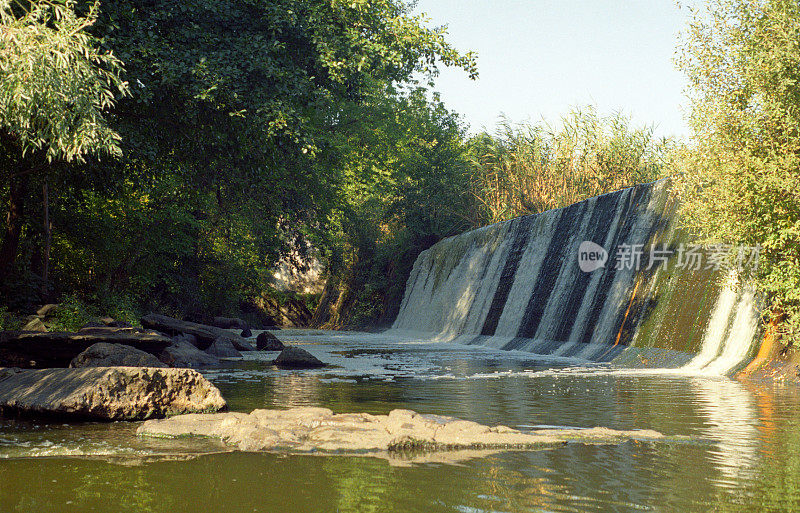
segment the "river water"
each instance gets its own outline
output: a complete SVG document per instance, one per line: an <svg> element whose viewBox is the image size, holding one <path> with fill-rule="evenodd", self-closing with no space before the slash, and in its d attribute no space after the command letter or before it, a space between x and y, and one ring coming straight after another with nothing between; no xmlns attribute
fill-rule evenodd
<svg viewBox="0 0 800 513"><path fill-rule="evenodd" d="M311 371L279 371L267 363L276 353L255 352L204 374L220 388L233 411L300 406L325 406L337 412L386 413L395 408L460 417L486 424L502 424L521 429L543 426L644 428L689 438L661 443L634 441L610 445L569 444L546 450L492 453L478 458L452 461L443 453L421 462L357 456L258 454L232 452L217 440L154 440L135 437L136 423L47 424L0 419L0 512L281 512L373 512L673 511L792 511L800 508L800 392L793 386L749 383L720 378L614 369L606 365L578 365L575 361L469 346L424 343L381 335L297 330L280 332L282 338L307 348L334 367Z"/></svg>

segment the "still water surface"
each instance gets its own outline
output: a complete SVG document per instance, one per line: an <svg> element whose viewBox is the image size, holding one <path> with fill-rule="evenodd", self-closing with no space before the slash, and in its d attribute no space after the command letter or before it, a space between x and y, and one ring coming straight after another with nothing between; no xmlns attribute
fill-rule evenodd
<svg viewBox="0 0 800 513"><path fill-rule="evenodd" d="M245 360L228 362L225 368L207 372L235 411L308 405L329 407L336 412L386 413L395 407L459 417L487 424L502 424L521 429L542 426L645 428L690 437L689 441L659 443L632 441L614 445L587 445L576 443L547 450L499 453L467 461L418 463L365 457L232 453L214 440L153 440L134 437L135 423L63 425L0 420L0 512L217 512L374 512L671 511L793 511L800 508L800 394L795 387L746 383L726 379L614 370L607 367L578 367L565 360L536 360L532 355L471 347L417 343L373 335L298 331L282 333L282 338L295 341L336 366L331 369L292 372L275 370L266 363L275 353L250 353Z"/></svg>

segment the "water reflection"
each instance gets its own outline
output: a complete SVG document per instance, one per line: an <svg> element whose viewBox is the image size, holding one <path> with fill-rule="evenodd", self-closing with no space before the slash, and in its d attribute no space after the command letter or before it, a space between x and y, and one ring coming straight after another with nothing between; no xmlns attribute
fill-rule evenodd
<svg viewBox="0 0 800 513"><path fill-rule="evenodd" d="M754 396L746 387L735 381L723 379L711 380L694 378L691 382L696 394L699 409L706 419L707 426L701 431L704 437L715 441L715 449L709 452L711 463L723 476L719 483L734 486L742 480L753 479L758 465L760 441L757 427L758 419Z"/></svg>

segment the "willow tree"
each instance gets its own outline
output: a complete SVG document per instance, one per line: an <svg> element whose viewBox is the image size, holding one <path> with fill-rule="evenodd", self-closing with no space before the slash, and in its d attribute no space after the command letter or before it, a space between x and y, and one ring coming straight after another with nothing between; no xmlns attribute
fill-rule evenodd
<svg viewBox="0 0 800 513"><path fill-rule="evenodd" d="M762 246L756 283L770 303L774 321L779 321L788 341L797 341L800 334L800 4L795 0L713 0L705 11L697 12L683 36L677 62L689 79L691 107L690 121L694 136L694 145L686 151L680 184L687 225L710 240L749 246Z"/></svg>
<svg viewBox="0 0 800 513"><path fill-rule="evenodd" d="M113 106L115 95L124 94L127 86L120 78L121 63L111 52L98 51L96 41L86 32L96 19L97 4L93 4L85 16L76 15L73 2L56 2L42 1L13 3L8 0L0 0L0 191L7 190L8 200L4 235L0 249L0 278L7 274L15 259L20 238L27 184L31 175L51 172L57 164L81 161L88 155L119 154L119 135L108 126L103 112ZM45 232L49 233L45 200ZM43 194L47 196L46 179Z"/></svg>

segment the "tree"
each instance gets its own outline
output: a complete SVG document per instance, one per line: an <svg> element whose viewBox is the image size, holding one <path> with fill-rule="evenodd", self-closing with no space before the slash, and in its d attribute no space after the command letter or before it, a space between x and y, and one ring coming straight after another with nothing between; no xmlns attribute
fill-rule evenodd
<svg viewBox="0 0 800 513"><path fill-rule="evenodd" d="M691 122L694 145L685 150L679 187L684 207L684 218L689 229L713 241L762 248L755 283L764 294L774 321L781 321L781 330L789 342L798 342L800 334L800 166L800 4L795 0L712 0L706 12L696 12L682 39L677 61L690 82Z"/></svg>
<svg viewBox="0 0 800 513"><path fill-rule="evenodd" d="M97 41L86 32L96 19L98 4L92 4L86 16L78 16L74 10L74 2L61 3L45 1L13 4L8 0L0 0L0 179L7 188L9 200L4 237L0 249L0 279L4 276L14 262L21 233L24 202L29 174L51 172L58 163L82 162L88 155L119 154L119 136L107 123L104 113L114 105L115 95L125 95L127 85L120 79L121 63L112 53L98 50ZM47 194L46 184L43 193Z"/></svg>
<svg viewBox="0 0 800 513"><path fill-rule="evenodd" d="M400 0L279 0L267 2L259 0L122 0L104 3L91 30L104 49L125 61L124 78L131 84L129 97L118 101L109 120L120 136L124 157L98 166L90 161L61 185L54 216L60 235L54 242L61 268L55 271L66 289L77 289L98 297L129 293L155 309L164 308L179 314L196 310L228 312L241 300L258 296L267 286L271 268L281 255L306 246L300 240L310 239L323 251L339 243L329 222L348 204L349 183L370 177L349 175L351 152L345 141L362 128L358 115L371 119L373 99L390 86L410 82L414 73L434 75L439 64L462 67L474 75L475 59L471 54L460 54L446 42L443 30L426 28L422 19L409 14L409 6ZM102 238L113 231L113 241Z"/></svg>
<svg viewBox="0 0 800 513"><path fill-rule="evenodd" d="M456 114L446 109L437 96L421 87L389 88L373 93L359 106L344 112L341 121L349 127L337 140L337 146L346 156L339 208L329 223L332 249L327 256L329 273L321 306L317 312L316 323L339 327L359 327L388 323L396 315L408 276L418 254L442 238L476 227L470 213L476 210L475 199L469 193L469 162L464 141L465 128Z"/></svg>

